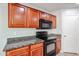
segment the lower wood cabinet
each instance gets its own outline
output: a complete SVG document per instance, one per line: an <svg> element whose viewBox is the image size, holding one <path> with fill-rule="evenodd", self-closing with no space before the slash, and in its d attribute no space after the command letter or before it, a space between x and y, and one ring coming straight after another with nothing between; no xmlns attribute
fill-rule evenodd
<svg viewBox="0 0 79 59"><path fill-rule="evenodd" d="M43 43L38 43L40 44L32 45L31 48L30 55L33 56L43 56Z"/></svg>
<svg viewBox="0 0 79 59"><path fill-rule="evenodd" d="M29 47L28 46L26 47L18 48L13 50L7 51L6 54L8 56L29 56Z"/></svg>
<svg viewBox="0 0 79 59"><path fill-rule="evenodd" d="M34 49L30 51L32 57L33 56L43 56L43 48L41 47Z"/></svg>
<svg viewBox="0 0 79 59"><path fill-rule="evenodd" d="M15 49L7 51L6 52L6 56L43 56L43 43L39 43L39 44L30 45L28 46Z"/></svg>
<svg viewBox="0 0 79 59"><path fill-rule="evenodd" d="M56 43L56 54L58 54L60 52L61 48L61 38L57 38Z"/></svg>

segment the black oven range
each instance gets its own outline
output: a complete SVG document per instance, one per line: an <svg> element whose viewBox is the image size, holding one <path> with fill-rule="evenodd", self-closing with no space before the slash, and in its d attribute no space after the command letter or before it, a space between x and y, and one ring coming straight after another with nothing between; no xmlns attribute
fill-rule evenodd
<svg viewBox="0 0 79 59"><path fill-rule="evenodd" d="M36 37L44 40L45 41L44 44L44 49L43 53L44 51L44 56L55 56L56 54L56 37L52 35L54 34L52 34L48 35L47 31L39 31L36 33Z"/></svg>

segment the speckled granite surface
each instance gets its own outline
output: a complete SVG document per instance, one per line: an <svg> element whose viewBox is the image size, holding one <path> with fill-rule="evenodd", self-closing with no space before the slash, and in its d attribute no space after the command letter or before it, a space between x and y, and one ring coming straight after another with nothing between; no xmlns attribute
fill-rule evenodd
<svg viewBox="0 0 79 59"><path fill-rule="evenodd" d="M12 38L8 38L7 40L7 44L5 46L3 51L9 50L21 47L28 45L38 43L36 42L41 42L43 41L39 39L34 36L30 36L28 37L22 37Z"/></svg>
<svg viewBox="0 0 79 59"><path fill-rule="evenodd" d="M19 42L32 40L36 40L39 39L35 37L37 36L24 36L26 37L21 37L9 38L7 40L7 44L18 43Z"/></svg>

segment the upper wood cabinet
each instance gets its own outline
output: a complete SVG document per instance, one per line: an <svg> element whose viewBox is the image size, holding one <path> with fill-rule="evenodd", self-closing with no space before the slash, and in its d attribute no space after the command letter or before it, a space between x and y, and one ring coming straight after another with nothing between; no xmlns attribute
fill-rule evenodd
<svg viewBox="0 0 79 59"><path fill-rule="evenodd" d="M39 28L39 11L35 9L31 8L28 8L28 14L29 26L31 28Z"/></svg>
<svg viewBox="0 0 79 59"><path fill-rule="evenodd" d="M40 19L43 19L52 21L52 16L50 14L43 12L40 11Z"/></svg>
<svg viewBox="0 0 79 59"><path fill-rule="evenodd" d="M56 28L56 16L50 14L37 10L33 8L27 7L17 3L9 3L8 6L8 24L9 28L39 28L39 19L43 19L47 20L52 21L52 24L53 28Z"/></svg>
<svg viewBox="0 0 79 59"><path fill-rule="evenodd" d="M27 7L21 6L23 5L18 4L14 3L16 4L10 3L8 5L8 16L9 22L8 20L9 24L9 27L14 28L23 28L27 27L26 22L27 24Z"/></svg>
<svg viewBox="0 0 79 59"><path fill-rule="evenodd" d="M56 29L56 16L43 12L40 11L40 19L44 19L47 20L52 21L52 28L55 29Z"/></svg>
<svg viewBox="0 0 79 59"><path fill-rule="evenodd" d="M11 50L6 52L6 56L29 56L29 46L25 46L27 47L23 47Z"/></svg>
<svg viewBox="0 0 79 59"><path fill-rule="evenodd" d="M47 20L52 21L52 15L48 14L47 15Z"/></svg>
<svg viewBox="0 0 79 59"><path fill-rule="evenodd" d="M10 3L8 4L8 8L9 12L8 10L9 14L8 12L9 16L8 14L9 22L8 20L9 24L9 28L39 28L39 11L35 9L24 6L19 4L14 3Z"/></svg>
<svg viewBox="0 0 79 59"><path fill-rule="evenodd" d="M52 25L53 27L51 28L55 29L56 27L56 16L52 15Z"/></svg>
<svg viewBox="0 0 79 59"><path fill-rule="evenodd" d="M43 12L40 11L40 19L44 19L47 20L47 13Z"/></svg>

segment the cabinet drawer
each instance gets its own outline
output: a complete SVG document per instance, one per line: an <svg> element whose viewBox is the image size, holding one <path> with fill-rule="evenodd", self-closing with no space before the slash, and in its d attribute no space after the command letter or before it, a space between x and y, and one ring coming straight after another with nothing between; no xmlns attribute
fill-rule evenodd
<svg viewBox="0 0 79 59"><path fill-rule="evenodd" d="M32 49L43 46L43 43L38 43L40 44L31 45L31 49Z"/></svg>

